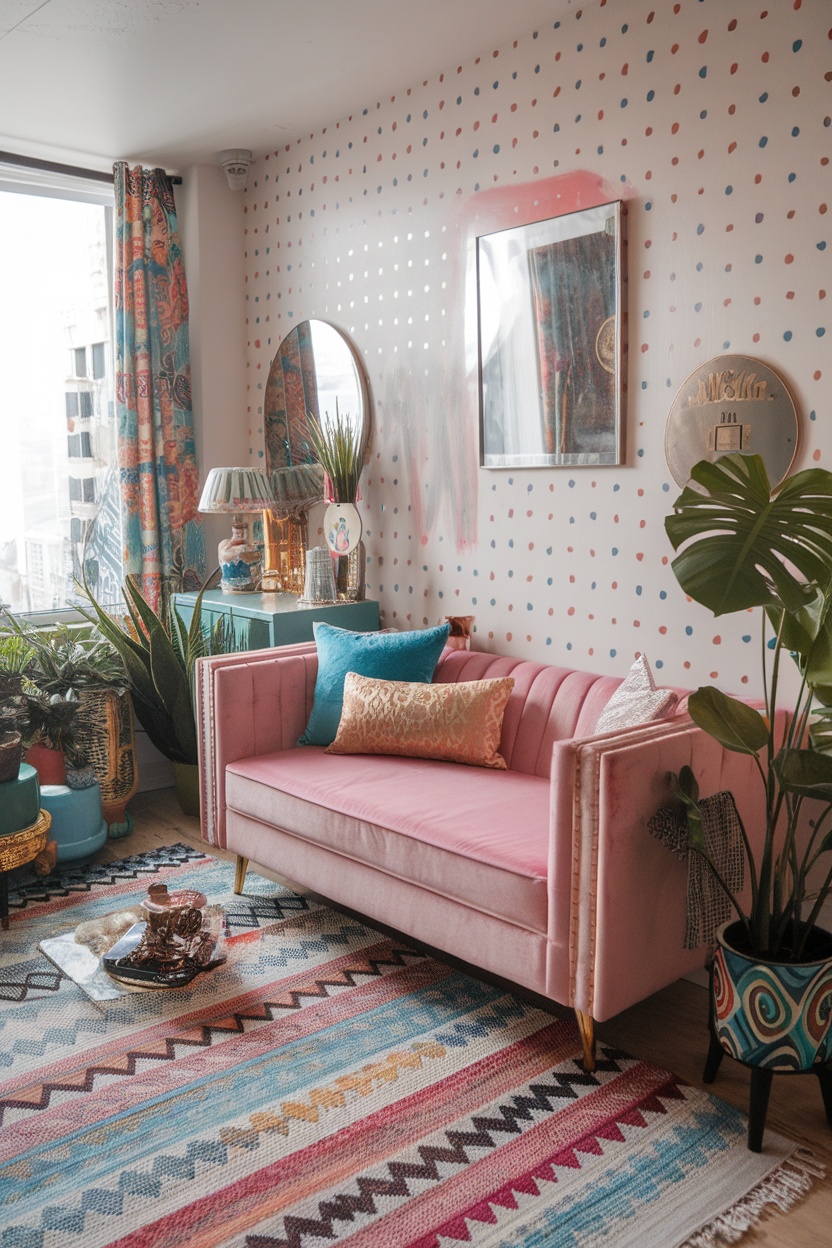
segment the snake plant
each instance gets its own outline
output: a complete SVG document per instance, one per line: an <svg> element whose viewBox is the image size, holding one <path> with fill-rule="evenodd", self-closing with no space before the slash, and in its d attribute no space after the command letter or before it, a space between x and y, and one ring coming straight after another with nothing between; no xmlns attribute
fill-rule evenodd
<svg viewBox="0 0 832 1248"><path fill-rule="evenodd" d="M125 629L102 609L87 586L78 586L90 601L92 612L78 608L84 618L95 625L123 660L137 718L155 747L173 762L196 764L198 758L193 689L195 660L211 652L202 627L202 590L197 598L190 626L186 627L179 612L170 603L167 626L146 601L133 580L128 578L122 587L128 615Z"/></svg>

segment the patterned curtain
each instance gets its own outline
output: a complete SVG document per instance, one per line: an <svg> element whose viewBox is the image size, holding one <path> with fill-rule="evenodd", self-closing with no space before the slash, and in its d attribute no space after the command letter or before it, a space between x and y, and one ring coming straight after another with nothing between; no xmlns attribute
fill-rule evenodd
<svg viewBox="0 0 832 1248"><path fill-rule="evenodd" d="M156 612L165 612L170 593L198 588L205 576L204 536L198 512L198 479L192 418L189 351L188 300L172 185L163 169L130 168L120 161L114 167L116 215L115 272L116 396L120 485L123 512L125 572L136 577L142 593Z"/></svg>

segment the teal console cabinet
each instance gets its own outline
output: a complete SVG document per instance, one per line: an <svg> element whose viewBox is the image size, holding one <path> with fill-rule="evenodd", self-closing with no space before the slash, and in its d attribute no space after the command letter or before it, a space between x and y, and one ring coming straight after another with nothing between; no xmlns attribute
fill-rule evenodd
<svg viewBox="0 0 832 1248"><path fill-rule="evenodd" d="M320 621L354 631L377 631L380 627L379 604L374 601L303 607L299 607L297 596L286 593L226 593L221 590L208 590L203 596L202 617L205 628L212 628L223 615L232 621L236 648L240 650L255 650L313 640L313 622ZM186 625L191 623L197 593L174 593L173 602Z"/></svg>

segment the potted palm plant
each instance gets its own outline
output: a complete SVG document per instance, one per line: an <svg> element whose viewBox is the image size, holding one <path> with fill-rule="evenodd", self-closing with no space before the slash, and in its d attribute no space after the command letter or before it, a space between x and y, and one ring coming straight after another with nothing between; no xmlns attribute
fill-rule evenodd
<svg viewBox="0 0 832 1248"><path fill-rule="evenodd" d="M665 525L676 554L672 568L684 592L719 616L760 608L763 704L760 710L711 686L700 688L688 699L693 721L727 749L750 756L762 789L765 827L741 830L749 888L748 905L730 889L707 851L696 781L688 768L676 780L686 816L689 848L704 857L737 916L720 931L712 972L710 1077L723 1051L763 1071L822 1069L832 1053L832 937L816 924L832 882L832 867L826 868L832 837L832 473L818 468L799 472L772 490L760 456L730 455L697 464ZM784 686L793 690L786 716L776 714ZM780 670L794 659L798 672Z"/></svg>

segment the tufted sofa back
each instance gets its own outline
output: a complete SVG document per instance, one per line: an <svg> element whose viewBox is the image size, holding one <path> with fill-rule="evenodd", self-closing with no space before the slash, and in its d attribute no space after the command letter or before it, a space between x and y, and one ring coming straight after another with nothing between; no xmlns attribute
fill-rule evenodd
<svg viewBox="0 0 832 1248"><path fill-rule="evenodd" d="M514 658L496 656L485 652L445 650L441 656L433 680L446 683L512 676L515 683L505 714L500 749L509 769L546 778L550 775L552 748L555 741L591 735L601 711L623 680L618 676L601 676Z"/></svg>

